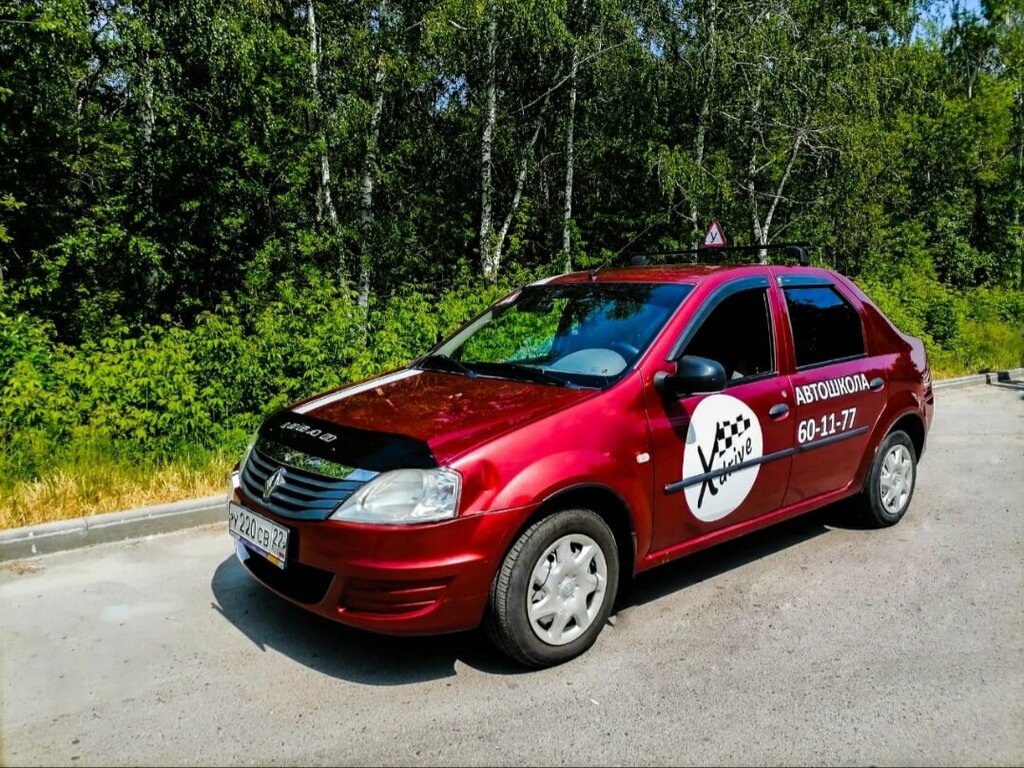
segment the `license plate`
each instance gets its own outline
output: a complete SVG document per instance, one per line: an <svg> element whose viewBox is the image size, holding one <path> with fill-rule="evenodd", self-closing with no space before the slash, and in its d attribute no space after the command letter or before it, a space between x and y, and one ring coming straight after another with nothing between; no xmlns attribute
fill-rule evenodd
<svg viewBox="0 0 1024 768"><path fill-rule="evenodd" d="M228 520L230 533L250 544L264 557L279 568L284 569L286 565L289 530L258 514L233 502L228 503Z"/></svg>

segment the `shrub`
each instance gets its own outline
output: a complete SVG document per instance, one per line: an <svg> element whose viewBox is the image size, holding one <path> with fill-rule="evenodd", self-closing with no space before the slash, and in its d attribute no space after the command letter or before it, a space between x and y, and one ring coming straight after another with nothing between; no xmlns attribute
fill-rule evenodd
<svg viewBox="0 0 1024 768"><path fill-rule="evenodd" d="M11 299L0 291L0 476L5 484L41 477L58 467L97 466L116 461L137 466L163 466L172 461L209 463L208 456L238 455L263 415L287 402L403 365L517 285L534 275L515 275L502 285L483 285L464 276L439 293L413 286L372 304L365 316L348 285L320 279L279 283L273 296L218 307L216 312L201 314L192 328L149 326L134 334L114 323L101 338L72 348L56 343L50 326L14 309ZM991 289L952 292L927 271L906 269L895 275L860 281L866 291L901 329L925 339L936 375L1017 366L1024 355L1024 292Z"/></svg>

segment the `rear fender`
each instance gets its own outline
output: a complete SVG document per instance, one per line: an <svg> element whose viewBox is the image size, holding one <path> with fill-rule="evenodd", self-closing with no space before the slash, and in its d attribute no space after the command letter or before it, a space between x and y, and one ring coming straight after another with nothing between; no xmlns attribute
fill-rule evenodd
<svg viewBox="0 0 1024 768"><path fill-rule="evenodd" d="M891 398L872 430L869 444L870 450L866 451L854 480L853 487L862 488L876 453L881 443L896 423L905 417L911 415L919 419L924 427L926 423L924 413L924 407L915 393L908 390L904 390Z"/></svg>

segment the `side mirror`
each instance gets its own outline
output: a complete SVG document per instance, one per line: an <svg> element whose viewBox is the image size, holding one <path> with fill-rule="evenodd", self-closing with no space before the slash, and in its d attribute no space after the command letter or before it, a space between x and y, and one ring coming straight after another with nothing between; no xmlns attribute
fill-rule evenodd
<svg viewBox="0 0 1024 768"><path fill-rule="evenodd" d="M657 391L663 395L677 397L691 394L715 392L724 389L726 382L724 367L715 360L694 355L685 355L676 364L676 372L671 374L663 371L656 373L653 382Z"/></svg>

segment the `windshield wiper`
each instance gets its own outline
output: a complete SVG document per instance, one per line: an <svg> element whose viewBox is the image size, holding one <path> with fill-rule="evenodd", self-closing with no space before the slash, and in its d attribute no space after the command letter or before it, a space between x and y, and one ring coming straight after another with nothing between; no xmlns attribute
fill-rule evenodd
<svg viewBox="0 0 1024 768"><path fill-rule="evenodd" d="M579 385L553 375L541 369L533 367L510 362L495 362L487 364L488 368L494 368L499 372L507 372L513 374L513 377L525 379L536 382L571 388L581 388Z"/></svg>
<svg viewBox="0 0 1024 768"><path fill-rule="evenodd" d="M430 369L461 373L470 377L476 377L478 373L460 361L442 354L432 354L424 357L418 362L418 367L426 369Z"/></svg>

